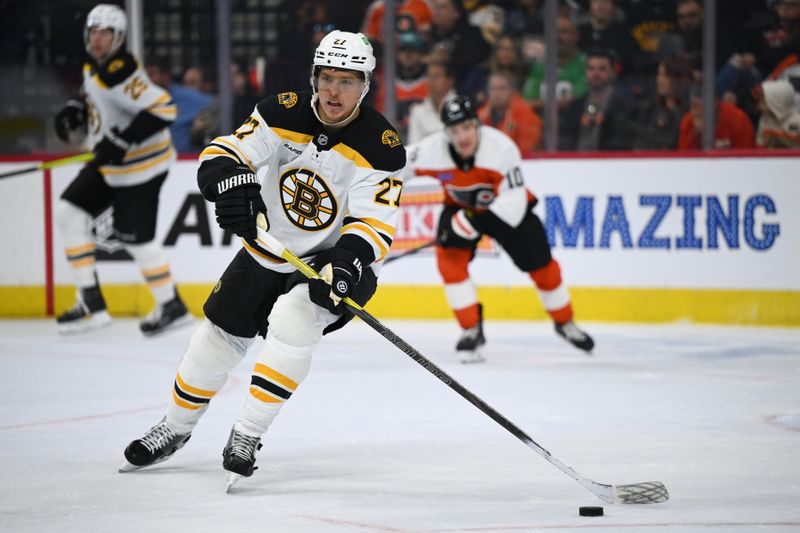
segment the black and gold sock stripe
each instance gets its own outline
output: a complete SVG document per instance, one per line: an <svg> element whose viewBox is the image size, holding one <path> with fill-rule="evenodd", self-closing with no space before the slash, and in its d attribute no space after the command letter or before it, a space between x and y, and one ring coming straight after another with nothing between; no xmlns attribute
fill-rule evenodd
<svg viewBox="0 0 800 533"><path fill-rule="evenodd" d="M172 283L172 279L169 265L168 263L156 268L147 270L142 270L143 275L147 283L152 287L157 287Z"/></svg>
<svg viewBox="0 0 800 533"><path fill-rule="evenodd" d="M256 363L251 380L250 393L256 398L266 403L278 403L283 402L289 399L298 386L296 382L286 376L267 366L261 363Z"/></svg>
<svg viewBox="0 0 800 533"><path fill-rule="evenodd" d="M88 243L86 244L65 249L67 259L71 267L75 268L79 268L87 266L93 266L95 263L95 257L96 247L94 243Z"/></svg>
<svg viewBox="0 0 800 533"><path fill-rule="evenodd" d="M216 393L216 391L211 391L198 388L186 384L178 372L174 384L173 399L178 406L191 410L195 410L203 408L207 406L212 398Z"/></svg>

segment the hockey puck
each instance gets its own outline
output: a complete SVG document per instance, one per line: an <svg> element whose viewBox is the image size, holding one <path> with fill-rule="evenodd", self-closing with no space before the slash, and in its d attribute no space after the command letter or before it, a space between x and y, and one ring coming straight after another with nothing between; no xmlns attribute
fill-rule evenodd
<svg viewBox="0 0 800 533"><path fill-rule="evenodd" d="M579 507L579 516L603 516L604 512L603 507L595 506L586 506L582 507Z"/></svg>

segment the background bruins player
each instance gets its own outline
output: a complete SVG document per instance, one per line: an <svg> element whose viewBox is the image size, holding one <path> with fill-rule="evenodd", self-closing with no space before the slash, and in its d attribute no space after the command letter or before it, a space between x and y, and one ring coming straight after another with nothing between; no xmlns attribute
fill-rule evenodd
<svg viewBox="0 0 800 533"><path fill-rule="evenodd" d="M178 370L164 419L127 447L121 471L134 470L164 460L184 445L214 395L224 386L228 372L242 359L257 333L267 338L254 367L245 404L222 453L228 489L242 476L251 476L260 440L287 399L295 392L309 370L312 351L324 334L342 327L353 315L344 314L340 299L349 296L363 306L376 290L378 269L391 244L396 223L402 182L399 175L405 164L405 152L397 133L381 114L361 103L368 90L375 61L370 43L363 35L334 30L323 39L314 54L310 93L282 93L263 100L236 133L214 139L201 154L197 181L206 199L215 202L218 225L243 237L243 246L224 273L204 306L206 319L195 333ZM266 211L272 234L296 254L308 260L331 281L307 280L287 263L255 244L257 213Z"/></svg>
<svg viewBox="0 0 800 533"><path fill-rule="evenodd" d="M568 291L562 280L559 264L552 256L543 225L532 210L537 201L533 193L526 188L520 168L521 156L518 148L508 136L496 129L479 123L471 102L467 97L458 97L443 103L441 115L446 131L434 134L409 147L409 164L405 171L407 175L426 175L440 179L444 192L444 207L438 223L436 254L439 271L444 281L447 299L463 331L456 348L462 362L479 362L483 360L480 350L485 341L481 306L477 299L476 289L469 275L468 267L475 254L475 249L483 233L491 236L508 254L519 269L528 274L536 286L543 305L554 321L556 332L578 348L589 352L595 345L591 337L575 325Z"/></svg>
<svg viewBox="0 0 800 533"><path fill-rule="evenodd" d="M55 117L56 133L67 142L71 131L88 126L88 141L93 148L94 159L85 165L61 196L54 213L65 244L66 254L78 289L75 306L57 318L60 333L73 333L110 325L110 319L98 283L95 267L95 246L91 232L91 220L112 206L114 235L137 262L157 303L155 308L139 325L143 333L150 335L191 321L191 317L177 294L162 247L155 239L159 193L175 155L168 127L176 115L176 108L167 92L151 82L134 57L123 48L127 23L125 13L118 6L101 4L91 10L86 21L84 37L89 59L83 69L85 104L72 101Z"/></svg>

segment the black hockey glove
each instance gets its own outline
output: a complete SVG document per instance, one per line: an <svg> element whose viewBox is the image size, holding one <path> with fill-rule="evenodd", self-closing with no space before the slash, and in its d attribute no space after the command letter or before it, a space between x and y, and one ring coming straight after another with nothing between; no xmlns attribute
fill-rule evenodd
<svg viewBox="0 0 800 533"><path fill-rule="evenodd" d="M346 297L350 296L361 278L362 272L362 264L358 257L348 249L335 247L330 250L330 262L320 269L320 275L325 279L310 279L308 283L309 287L309 295L312 302L327 309L334 314L342 314L344 310L340 300Z"/></svg>
<svg viewBox="0 0 800 533"><path fill-rule="evenodd" d="M94 163L98 166L109 165L107 164L116 165L122 163L126 153L130 147L130 142L121 137L119 130L114 127L96 144L93 150L94 154Z"/></svg>
<svg viewBox="0 0 800 533"><path fill-rule="evenodd" d="M481 231L477 228L473 213L466 209L460 209L449 206L443 210L439 220L437 232L437 243L444 247L470 248L475 246L481 235Z"/></svg>
<svg viewBox="0 0 800 533"><path fill-rule="evenodd" d="M55 130L57 135L62 141L66 143L70 142L69 136L71 132L83 127L86 123L87 118L85 105L81 102L76 100L69 100L65 106L56 115L54 121Z"/></svg>
<svg viewBox="0 0 800 533"><path fill-rule="evenodd" d="M218 226L243 238L253 239L257 238L257 231L256 218L259 213L267 213L266 207L261 196L261 186L258 182L255 174L249 167L237 165L232 173L216 183L215 198L215 212Z"/></svg>

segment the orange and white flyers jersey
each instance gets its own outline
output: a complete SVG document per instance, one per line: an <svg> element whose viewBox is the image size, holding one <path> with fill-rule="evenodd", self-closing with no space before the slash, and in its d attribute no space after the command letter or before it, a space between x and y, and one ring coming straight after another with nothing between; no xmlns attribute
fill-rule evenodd
<svg viewBox="0 0 800 533"><path fill-rule="evenodd" d="M83 68L83 90L86 95L88 127L88 143L91 148L114 126L120 131L125 130L139 112L146 111L168 122L175 121L177 109L168 92L151 81L144 70L130 53L123 51L118 53L103 65L88 61ZM129 186L141 184L166 171L175 158L175 152L169 130L165 128L129 148L122 164L102 166L100 170L107 184L112 187Z"/></svg>
<svg viewBox="0 0 800 533"><path fill-rule="evenodd" d="M516 227L522 220L534 195L526 189L524 178L520 169L521 157L518 147L507 135L490 126L482 125L479 129L479 145L473 161L457 161L457 157L450 146L447 134L443 132L433 134L407 148L408 160L404 173L406 179L416 176L428 176L438 179L445 193L445 204L458 206L480 212L488 209L511 227Z"/></svg>

